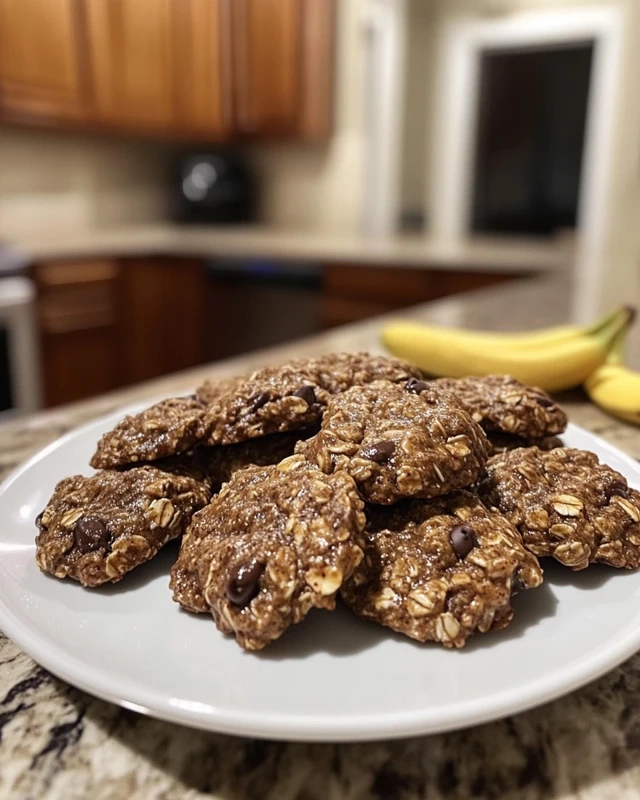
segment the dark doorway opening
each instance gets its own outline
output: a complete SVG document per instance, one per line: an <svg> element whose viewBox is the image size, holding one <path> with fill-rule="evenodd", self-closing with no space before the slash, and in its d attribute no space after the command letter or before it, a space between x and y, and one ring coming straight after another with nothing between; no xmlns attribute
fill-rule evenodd
<svg viewBox="0 0 640 800"><path fill-rule="evenodd" d="M557 228L575 227L579 195L587 109L593 53L593 42L513 51L485 51L481 57L480 84L472 213L472 228L475 232L538 235L551 235Z"/></svg>

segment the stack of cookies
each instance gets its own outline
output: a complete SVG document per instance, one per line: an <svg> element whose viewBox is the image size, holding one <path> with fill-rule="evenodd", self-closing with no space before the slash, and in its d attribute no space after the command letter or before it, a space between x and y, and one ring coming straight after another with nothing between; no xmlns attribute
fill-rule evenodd
<svg viewBox="0 0 640 800"><path fill-rule="evenodd" d="M598 562L632 569L640 565L640 496L619 473L600 463L594 454L562 447L559 437L567 425L566 415L548 395L505 376L425 381L414 367L395 359L343 352L267 368L236 379L204 383L193 396L166 400L122 421L102 438L90 463L98 472L61 481L38 521L36 559L41 569L59 578L70 577L89 587L115 581L154 556L167 541L181 537L180 552L169 579L175 601L192 613L210 613L221 631L235 635L241 647L258 651L315 608L332 610L338 596L357 614L421 641L437 641L448 647L462 647L469 635L504 628L513 617L512 595L542 583L539 557L552 557L573 570Z"/></svg>

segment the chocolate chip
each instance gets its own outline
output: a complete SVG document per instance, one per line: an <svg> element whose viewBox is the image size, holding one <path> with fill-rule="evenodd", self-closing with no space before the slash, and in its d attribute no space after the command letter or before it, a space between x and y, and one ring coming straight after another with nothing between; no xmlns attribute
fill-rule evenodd
<svg viewBox="0 0 640 800"><path fill-rule="evenodd" d="M457 525L450 531L450 541L453 549L458 559L464 559L468 553L477 545L475 530L470 525Z"/></svg>
<svg viewBox="0 0 640 800"><path fill-rule="evenodd" d="M428 388L428 384L424 381L415 378L411 378L406 382L405 387L406 391L411 392L409 393L419 394L424 391Z"/></svg>
<svg viewBox="0 0 640 800"><path fill-rule="evenodd" d="M36 527L40 528L41 526L41 521L44 514L44 510L37 515L35 519L35 523Z"/></svg>
<svg viewBox="0 0 640 800"><path fill-rule="evenodd" d="M238 607L246 607L259 592L259 580L264 570L264 565L255 561L248 564L241 564L234 571L227 584L226 591L226 595L229 602Z"/></svg>
<svg viewBox="0 0 640 800"><path fill-rule="evenodd" d="M308 406L312 406L316 401L316 397L314 387L310 385L304 385L294 392L293 395L302 399L306 402Z"/></svg>
<svg viewBox="0 0 640 800"><path fill-rule="evenodd" d="M361 456L375 462L383 462L389 459L395 451L395 443L389 440L385 440L368 446L361 450Z"/></svg>
<svg viewBox="0 0 640 800"><path fill-rule="evenodd" d="M522 591L526 588L524 583L518 572L517 572L512 581L511 588L511 595L516 595Z"/></svg>
<svg viewBox="0 0 640 800"><path fill-rule="evenodd" d="M549 408L555 405L555 402L551 398L544 395L540 395L535 398L537 403L542 407Z"/></svg>
<svg viewBox="0 0 640 800"><path fill-rule="evenodd" d="M76 524L74 530L75 544L82 554L102 549L106 549L109 544L110 537L104 522L96 517L86 516L79 519Z"/></svg>
<svg viewBox="0 0 640 800"><path fill-rule="evenodd" d="M605 492L608 499L615 495L620 496L624 498L628 498L628 486L625 481L618 480L614 480L605 488Z"/></svg>
<svg viewBox="0 0 640 800"><path fill-rule="evenodd" d="M269 394L266 392L262 392L250 399L251 409L252 411L256 411L262 407L269 402L270 398Z"/></svg>

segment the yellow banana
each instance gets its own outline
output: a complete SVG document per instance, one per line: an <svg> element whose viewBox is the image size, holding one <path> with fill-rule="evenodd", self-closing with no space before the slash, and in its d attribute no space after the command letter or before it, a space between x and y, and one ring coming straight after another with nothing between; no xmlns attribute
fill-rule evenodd
<svg viewBox="0 0 640 800"><path fill-rule="evenodd" d="M567 325L523 332L506 333L481 331L477 330L449 328L422 323L418 323L423 331L423 335L427 335L445 348L451 341L473 343L474 346L484 344L488 346L503 348L532 349L544 346L558 344L564 341L588 335L594 335L607 326L619 315L628 311L624 308L619 308L599 320L592 326L586 327Z"/></svg>
<svg viewBox="0 0 640 800"><path fill-rule="evenodd" d="M592 401L609 413L613 415L636 424L640 424L640 373L633 371L624 364L623 357L624 342L626 335L626 329L621 331L616 335L606 361L589 376L585 382L585 388Z"/></svg>
<svg viewBox="0 0 640 800"><path fill-rule="evenodd" d="M468 337L455 337L438 335L418 323L403 321L391 323L383 329L382 338L385 345L392 353L413 363L428 374L439 376L462 377L470 375L509 374L527 384L537 385L550 392L571 388L584 382L588 376L604 362L609 348L617 333L629 324L631 312L624 308L594 333L574 336L533 347L519 347L498 342L478 341Z"/></svg>

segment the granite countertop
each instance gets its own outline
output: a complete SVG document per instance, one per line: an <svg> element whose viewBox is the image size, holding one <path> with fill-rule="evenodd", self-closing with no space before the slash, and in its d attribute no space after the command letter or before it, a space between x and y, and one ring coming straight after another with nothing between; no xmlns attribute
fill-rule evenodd
<svg viewBox="0 0 640 800"><path fill-rule="evenodd" d="M180 226L168 223L160 223L79 231L56 232L48 235L41 232L35 237L18 237L11 243L35 260L146 255L150 254L207 257L249 257L322 262L333 261L389 266L397 265L439 269L459 268L507 273L519 273L563 270L571 266L573 250L570 242L545 242L541 240L473 238L463 243L449 243L435 240L422 235L399 235L380 238L283 229L257 225L243 226Z"/></svg>
<svg viewBox="0 0 640 800"><path fill-rule="evenodd" d="M0 797L23 800L128 799L190 800L196 798L276 800L363 800L370 797L385 800L467 800L471 798L621 800L640 797L640 654L590 686L535 710L465 731L389 742L354 744L287 744L204 733L147 718L96 699L50 676L0 633ZM379 320L344 327L307 340L173 376L107 396L17 421L0 429L0 469L5 473L62 433L95 416L136 400L187 390L205 375L224 376L273 360L337 349L378 349ZM518 282L416 308L408 314L418 318L499 329L551 324L566 318L570 292L565 282L547 278ZM582 393L562 397L572 420L600 434L635 457L640 457L640 430L612 420L589 404Z"/></svg>

